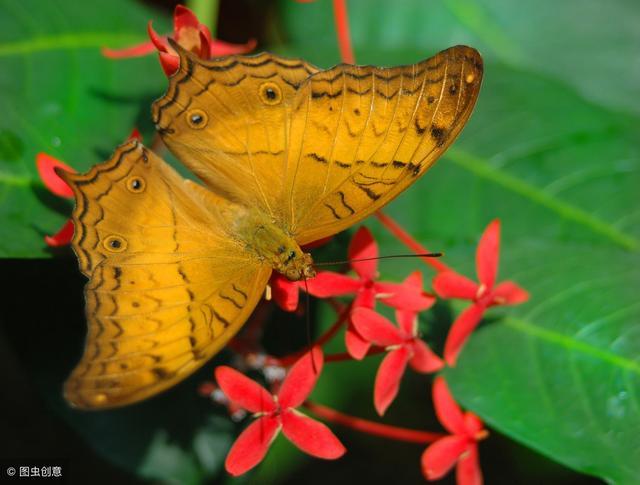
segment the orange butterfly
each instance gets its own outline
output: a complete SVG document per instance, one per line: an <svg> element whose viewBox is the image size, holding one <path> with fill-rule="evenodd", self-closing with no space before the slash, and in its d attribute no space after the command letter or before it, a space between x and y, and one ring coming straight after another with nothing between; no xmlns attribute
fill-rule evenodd
<svg viewBox="0 0 640 485"><path fill-rule="evenodd" d="M273 269L294 280L315 275L312 259L300 246L346 229L382 207L419 178L456 138L472 112L482 80L482 59L476 50L462 46L452 47L419 64L390 68L342 65L323 71L301 60L282 58L268 53L204 61L174 45L180 56L180 70L171 77L167 94L153 104L153 119L168 148L203 181L203 185L184 179L165 162L134 140L118 148L112 158L83 175L63 174L76 195L74 248L82 271L90 279L86 287L86 308L89 330L83 358L65 384L65 397L75 407L93 409L125 405L152 396L184 379L217 353L244 324L262 295Z"/></svg>

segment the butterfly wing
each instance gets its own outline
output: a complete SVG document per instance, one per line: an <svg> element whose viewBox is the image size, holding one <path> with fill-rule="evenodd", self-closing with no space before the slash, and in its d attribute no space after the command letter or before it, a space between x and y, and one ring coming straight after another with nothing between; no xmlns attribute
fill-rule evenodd
<svg viewBox="0 0 640 485"><path fill-rule="evenodd" d="M289 219L286 224L299 243L304 244L341 231L381 208L418 179L444 152L458 135L470 116L478 95L483 72L481 56L473 48L458 46L446 50L427 60L414 65L391 68L383 68L342 65L312 75L299 91L292 107L286 188Z"/></svg>
<svg viewBox="0 0 640 485"><path fill-rule="evenodd" d="M135 402L155 394L175 384L199 368L233 336L249 316L261 296L271 270L245 251L242 245L224 232L224 215L215 210L225 203L197 185L182 178L162 160L135 141L119 147L111 159L92 168L86 175L63 175L76 195L73 247L77 254L82 272L90 278L85 290L88 334L83 357L65 384L65 397L75 407L90 409L108 408Z"/></svg>
<svg viewBox="0 0 640 485"><path fill-rule="evenodd" d="M483 70L481 56L474 49L463 46L452 47L418 64L392 68L340 65L322 72L300 60L289 60L265 53L254 57L234 56L220 60L204 61L176 46L181 58L179 71L172 78L166 95L153 105L154 120L167 145L216 192L251 207L258 207L271 216L302 244L334 234L356 223L383 206L418 179L452 143L470 116L479 92Z"/></svg>
<svg viewBox="0 0 640 485"><path fill-rule="evenodd" d="M152 117L166 144L179 159L219 194L248 206L260 208L263 212L279 219L283 218L281 196L284 190L288 137L287 132L291 101L298 89L310 75L318 71L314 66L297 59L288 59L266 53L255 56L232 56L210 61L204 61L173 43L180 56L180 69L171 77L167 94L152 105Z"/></svg>

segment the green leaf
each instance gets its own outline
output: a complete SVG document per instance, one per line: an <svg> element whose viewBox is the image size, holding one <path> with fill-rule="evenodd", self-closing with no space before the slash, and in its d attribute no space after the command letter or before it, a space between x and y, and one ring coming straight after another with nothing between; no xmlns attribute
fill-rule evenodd
<svg viewBox="0 0 640 485"><path fill-rule="evenodd" d="M510 268L517 268L516 278L532 293L532 302L521 308L489 313L490 318L500 313L504 318L480 330L469 342L456 369L446 373L453 390L465 405L480 414L491 426L578 470L600 476L615 483L636 483L640 467L640 449L637 431L640 427L640 363L637 358L640 345L640 307L636 292L640 285L640 257L613 250L597 252L585 247L530 247L518 244L508 247Z"/></svg>
<svg viewBox="0 0 640 485"><path fill-rule="evenodd" d="M119 48L146 41L145 29L147 21L154 18L156 28L162 31L168 26L167 17L134 2L116 0L100 4L99 8L90 3L80 3L70 0L35 0L27 3L16 0L0 0L0 80L3 90L0 106L3 114L0 125L0 257L36 257L48 254L42 237L57 231L71 212L71 204L48 193L38 178L35 165L35 156L39 151L49 153L81 171L106 158L118 144L125 140L135 125L148 135L152 132L149 113L150 102L161 94L167 83L154 56L136 59L113 60L105 58L100 51L101 47Z"/></svg>

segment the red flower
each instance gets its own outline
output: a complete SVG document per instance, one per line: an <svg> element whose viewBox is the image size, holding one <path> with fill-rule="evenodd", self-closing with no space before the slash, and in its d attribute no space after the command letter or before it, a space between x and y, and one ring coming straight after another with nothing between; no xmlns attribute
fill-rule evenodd
<svg viewBox="0 0 640 485"><path fill-rule="evenodd" d="M346 450L334 434L325 425L306 416L295 409L304 402L313 389L321 372L323 361L322 349L316 347L297 361L292 367L282 383L277 395L272 395L263 387L232 368L223 366L216 369L215 374L218 384L230 401L255 414L257 419L241 433L231 448L225 462L225 468L231 475L238 476L255 467L265 456L271 444L281 430L288 439L301 450L316 457L328 459L335 459L343 455Z"/></svg>
<svg viewBox="0 0 640 485"><path fill-rule="evenodd" d="M353 303L353 309L360 307L374 309L377 299L394 308L415 312L421 311L431 306L433 302L433 297L422 290L421 285L417 287L408 279L400 284L374 281L378 276L377 265L378 247L369 230L362 226L355 234L351 241L348 251L348 258L351 262L350 266L359 277L355 278L339 273L326 271L318 273L316 277L307 282L309 293L317 297L322 298L356 293L355 299ZM356 359L362 359L370 347L370 343L359 334L351 322L346 331L345 342L349 354ZM354 261L354 260L369 259L366 261Z"/></svg>
<svg viewBox="0 0 640 485"><path fill-rule="evenodd" d="M443 367L443 362L427 345L418 335L418 328L417 313L399 310L396 311L396 317L399 327L392 324L389 320L372 310L365 308L357 308L352 315L352 320L359 334L371 343L386 348L389 352L383 360L377 372L374 388L374 404L378 414L382 416L398 394L401 379L408 363L416 371L420 373L429 373L437 371Z"/></svg>
<svg viewBox="0 0 640 485"><path fill-rule="evenodd" d="M487 308L497 305L515 305L528 301L529 293L511 280L495 285L498 268L500 239L500 220L494 220L488 226L482 236L478 245L476 255L476 269L480 285L473 281L453 271L445 271L438 274L433 281L433 287L437 294L444 298L456 298L472 300L472 304L460 314L450 329L445 345L444 356L448 365L454 366L461 350L469 336L478 324Z"/></svg>
<svg viewBox="0 0 640 485"><path fill-rule="evenodd" d="M430 445L424 452L421 459L423 473L427 480L438 480L448 473L455 464L456 466L457 485L482 485L483 481L479 463L478 442L488 436L488 432L484 429L482 421L472 412L463 413L452 397L445 380L441 377L436 377L433 386L433 400L437 417L441 424L452 434L439 439Z"/></svg>
<svg viewBox="0 0 640 485"><path fill-rule="evenodd" d="M55 195L69 199L73 198L73 192L66 182L55 173L56 167L75 174L75 170L61 161L45 153L38 153L36 156L36 164L39 175L46 188ZM46 235L44 239L47 245L54 247L63 246L69 244L73 236L74 229L72 220L70 218L55 235L51 236Z"/></svg>
<svg viewBox="0 0 640 485"><path fill-rule="evenodd" d="M76 170L59 160L45 153L41 152L36 155L36 164L38 173L46 188L55 195L69 199L73 198L73 192L66 182L55 172L56 167L71 173L76 173ZM44 239L47 245L52 247L56 247L68 245L72 240L74 232L74 228L72 220L68 219L59 231L53 236L45 236ZM134 138L143 140L137 128L134 128L129 136L129 140Z"/></svg>
<svg viewBox="0 0 640 485"><path fill-rule="evenodd" d="M203 59L222 56L249 52L255 48L257 42L252 39L245 44L233 44L213 39L207 26L201 23L192 11L181 5L177 5L174 12L174 30L171 36L160 36L153 30L151 20L148 25L148 35L152 41L127 48L115 50L103 47L103 54L110 58L121 58L134 57L146 55L158 50L162 68L167 76L171 76L179 67L179 59L177 53L169 44L167 39L170 37L187 50L192 52Z"/></svg>

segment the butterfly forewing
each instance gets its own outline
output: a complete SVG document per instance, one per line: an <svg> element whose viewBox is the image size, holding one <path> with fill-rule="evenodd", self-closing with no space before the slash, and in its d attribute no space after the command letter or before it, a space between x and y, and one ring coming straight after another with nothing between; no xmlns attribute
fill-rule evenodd
<svg viewBox="0 0 640 485"><path fill-rule="evenodd" d="M170 86L165 96L154 103L152 111L153 119L165 142L174 153L215 191L246 205L258 207L271 216L283 218L280 196L283 192L288 146L287 132L290 101L309 75L317 72L317 68L299 59L287 59L266 53L255 56L232 56L218 60L204 61L176 46L181 56L180 69L170 80Z"/></svg>
<svg viewBox="0 0 640 485"><path fill-rule="evenodd" d="M302 244L334 234L352 225L386 204L421 176L452 143L468 119L477 99L483 72L481 56L474 49L463 46L452 47L418 64L392 68L340 65L322 72L302 61L283 58L267 53L256 56L232 56L222 60L204 61L176 46L180 56L180 70L172 77L168 93L153 105L154 119L168 146L217 193L250 207L259 207ZM196 126L190 122L192 113L205 120Z"/></svg>
<svg viewBox="0 0 640 485"><path fill-rule="evenodd" d="M289 217L287 224L301 245L341 231L382 207L415 181L436 161L455 139L470 116L478 94L482 77L482 61L476 50L458 45L416 65L392 68L363 67L343 65L312 75L299 92L294 102L291 121L287 178Z"/></svg>

